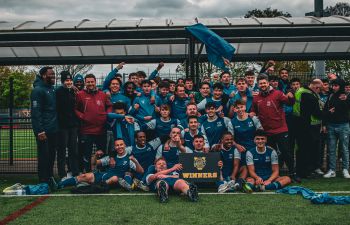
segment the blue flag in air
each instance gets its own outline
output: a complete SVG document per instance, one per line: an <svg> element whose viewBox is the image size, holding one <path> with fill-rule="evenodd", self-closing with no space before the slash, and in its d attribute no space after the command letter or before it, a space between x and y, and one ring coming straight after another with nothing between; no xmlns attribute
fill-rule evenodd
<svg viewBox="0 0 350 225"><path fill-rule="evenodd" d="M224 62L223 57L230 61L232 60L233 55L235 51L235 48L221 37L211 30L207 28L207 27L200 23L184 28L188 31L205 45L208 58L209 61L216 66L226 71L227 69Z"/></svg>

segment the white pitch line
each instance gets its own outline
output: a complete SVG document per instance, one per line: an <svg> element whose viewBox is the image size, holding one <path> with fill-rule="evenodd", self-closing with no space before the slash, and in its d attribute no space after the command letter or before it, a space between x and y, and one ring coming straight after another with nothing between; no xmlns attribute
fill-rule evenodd
<svg viewBox="0 0 350 225"><path fill-rule="evenodd" d="M27 149L30 149L30 147L25 147L21 148L13 150L13 152L16 152ZM0 152L2 154L7 154L11 152L9 151L5 151L3 152L4 151Z"/></svg>
<svg viewBox="0 0 350 225"><path fill-rule="evenodd" d="M102 193L100 194L58 194L38 195L0 195L0 197L4 198L15 197L40 197L44 196L57 197L75 197L79 196L83 197L90 196L152 196L156 194L154 193ZM203 193L199 193L199 195L248 195L250 194L238 192L227 193L205 192ZM315 192L318 194L324 193L335 194L345 194L350 193L350 191L326 191L322 192ZM281 194L283 193L269 192L255 192L251 194L254 195L270 195Z"/></svg>

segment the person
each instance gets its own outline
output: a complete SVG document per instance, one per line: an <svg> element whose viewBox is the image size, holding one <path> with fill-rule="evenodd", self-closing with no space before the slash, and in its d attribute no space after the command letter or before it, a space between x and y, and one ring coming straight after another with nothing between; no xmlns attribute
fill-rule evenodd
<svg viewBox="0 0 350 225"><path fill-rule="evenodd" d="M251 188L258 191L271 190L276 190L284 187L291 183L291 179L287 176L279 176L279 166L277 152L269 146L266 146L267 140L267 134L262 130L257 130L255 134L254 140L256 147L251 149L247 151L246 158L246 162L249 174L249 176L247 179L247 183L250 184Z"/></svg>
<svg viewBox="0 0 350 225"><path fill-rule="evenodd" d="M129 81L125 83L123 88L123 92L126 97L129 98L131 103L132 103L137 96L135 92L136 90L136 86L134 82Z"/></svg>
<svg viewBox="0 0 350 225"><path fill-rule="evenodd" d="M66 149L68 149L68 167L71 174L67 174L67 177L72 176L77 176L79 173L79 155L77 143L79 122L74 110L75 104L75 100L76 94L73 88L73 79L71 74L67 71L61 71L61 81L62 85L56 91L56 104L57 116L59 127L59 137L57 159L58 176L63 180L66 176L65 164L66 153Z"/></svg>
<svg viewBox="0 0 350 225"><path fill-rule="evenodd" d="M140 126L138 122L131 116L127 114L126 104L122 102L117 102L113 104L113 112L109 113L108 112L107 118L108 124L110 128L113 133L113 142L114 144L114 140L118 139L123 138L124 141L126 146L130 146L134 145L134 133L140 130Z"/></svg>
<svg viewBox="0 0 350 225"><path fill-rule="evenodd" d="M158 86L158 91L156 97L156 106L159 107L162 105L166 104L170 104L170 96L172 96L173 95L169 93L170 86L169 82L163 81L161 81ZM159 112L159 109L156 109L157 112Z"/></svg>
<svg viewBox="0 0 350 225"><path fill-rule="evenodd" d="M222 136L224 132L228 131L232 133L233 133L233 130L231 122L229 118L225 117L218 117L216 113L216 106L214 102L208 102L205 107L206 109L207 114L207 118L202 122L201 129L202 134L206 135L208 139L209 144L210 148L219 143Z"/></svg>
<svg viewBox="0 0 350 225"><path fill-rule="evenodd" d="M126 150L130 155L133 155L140 164L143 169L147 170L154 163L157 149L160 145L161 143L159 138L153 140L149 142L146 142L147 138L146 137L146 133L143 131L136 131L135 134L135 145L127 147ZM134 176L134 182L138 188L144 191L148 191L148 187L142 182L144 174L142 173L135 173Z"/></svg>
<svg viewBox="0 0 350 225"><path fill-rule="evenodd" d="M276 90L280 90L279 87L279 80L277 76L273 75L269 76L269 83L272 88Z"/></svg>
<svg viewBox="0 0 350 225"><path fill-rule="evenodd" d="M236 91L236 89L235 85L231 84L231 74L227 71L225 71L220 74L220 78L223 88L223 93L228 96L232 98ZM214 88L215 83L213 86L213 90Z"/></svg>
<svg viewBox="0 0 350 225"><path fill-rule="evenodd" d="M228 113L229 97L223 92L224 88L224 86L220 83L215 83L213 86L213 92L212 97L208 97L204 99L199 103L197 105L199 112L203 112L207 103L211 102L215 104L216 112L220 115L227 115Z"/></svg>
<svg viewBox="0 0 350 225"><path fill-rule="evenodd" d="M96 77L92 74L87 74L85 77L85 88L77 93L76 97L75 114L79 119L81 123L80 130L82 141L84 145L84 154L83 158L84 162L84 168L86 172L91 172L91 156L93 148L93 144L96 144L97 149L105 152L106 148L106 131L107 113L111 112L112 110L111 104L105 93L96 87Z"/></svg>
<svg viewBox="0 0 350 225"><path fill-rule="evenodd" d="M236 112L236 116L233 117L231 121L233 129L235 143L241 146L237 149L244 150L239 152L245 157L245 154L246 150L253 148L255 145L254 141L254 137L255 131L259 129L263 129L263 128L259 120L256 116L250 117L248 113L246 111L246 102L243 100L238 100L234 103L234 107Z"/></svg>
<svg viewBox="0 0 350 225"><path fill-rule="evenodd" d="M33 131L35 136L38 150L38 174L39 182L48 183L51 188L54 189L56 184L53 175L53 170L57 145L57 137L58 127L56 105L56 93L53 86L55 82L55 73L52 67L43 67L39 70L39 74L36 78L33 84L34 87L31 93L31 114Z"/></svg>
<svg viewBox="0 0 350 225"><path fill-rule="evenodd" d="M171 117L177 119L181 120L186 118L186 107L190 100L187 96L185 92L185 87L183 84L179 84L177 85L176 86L175 92L175 96L171 101Z"/></svg>
<svg viewBox="0 0 350 225"><path fill-rule="evenodd" d="M168 139L171 129L179 125L179 121L176 119L170 117L171 110L169 105L165 104L160 106L160 117L152 120L146 123L142 126L142 130L154 130L157 138L158 136L162 142L163 144Z"/></svg>
<svg viewBox="0 0 350 225"><path fill-rule="evenodd" d="M253 102L252 111L259 119L264 129L268 136L268 145L278 150L281 154L280 156L281 164L286 163L290 175L295 182L300 182L300 178L296 176L295 171L294 161L294 157L290 148L289 150L289 145L288 128L286 122L285 114L283 108L284 104L290 105L294 105L294 95L290 92L285 96L281 91L270 88L267 75L259 75L258 79L257 77L260 93L254 97Z"/></svg>
<svg viewBox="0 0 350 225"><path fill-rule="evenodd" d="M350 99L346 96L345 91L345 84L344 80L338 78L331 81L333 92L328 98L323 111L324 113L323 128L328 134L328 140L329 162L329 168L328 172L324 176L324 178L330 178L336 176L336 155L337 141L339 141L339 145L342 152L342 159L343 177L349 179L350 177L348 170L349 166L349 151L348 147L349 143L349 135L350 131L349 124L349 119Z"/></svg>
<svg viewBox="0 0 350 225"><path fill-rule="evenodd" d="M102 88L103 91L110 89L110 88L111 83L112 79L118 78L116 76L119 70L120 70L124 67L125 63L126 62L122 62L116 66L106 77L104 80ZM121 84L121 82L118 83ZM120 81L119 78L118 80ZM120 85L119 88L120 90ZM110 91L112 90L108 90ZM119 93L119 90L118 91Z"/></svg>
<svg viewBox="0 0 350 225"><path fill-rule="evenodd" d="M234 114L234 103L238 100L243 100L246 104L246 106L245 107L247 112L250 112L251 106L252 106L253 98L251 91L249 90L245 79L243 78L239 78L236 82L237 91L235 95L230 99L229 104L230 105L229 118L233 118Z"/></svg>
<svg viewBox="0 0 350 225"><path fill-rule="evenodd" d="M197 91L194 96L195 102L197 104L206 98L211 97L210 85L211 84L207 82L203 82L200 84L200 88L198 93Z"/></svg>
<svg viewBox="0 0 350 225"><path fill-rule="evenodd" d="M322 81L318 79L314 79L308 87L303 87L299 88L295 94L295 103L293 107L293 112L294 118L293 122L295 127L296 133L296 137L298 148L296 156L296 171L298 176L304 178L308 176L314 171L322 176L323 173L319 167L320 162L318 162L320 153L319 154L320 146L320 135L322 116L322 111L321 111L319 94L322 87Z"/></svg>
<svg viewBox="0 0 350 225"><path fill-rule="evenodd" d="M187 129L181 131L181 136L184 141L184 146L189 148L190 149L195 149L193 144L194 140L194 137L198 135L202 136L204 139L205 148L204 151L207 152L209 151L209 143L206 136L202 134L203 133L199 130L199 126L198 117L196 116L189 116L188 119L188 132Z"/></svg>
<svg viewBox="0 0 350 225"><path fill-rule="evenodd" d="M186 106L186 117L180 120L179 121L179 126L183 129L187 129L189 128L188 123L188 118L191 116L198 116L201 114L198 111L197 105L194 103L188 103ZM200 116L198 122L201 123L204 118L204 116Z"/></svg>
<svg viewBox="0 0 350 225"><path fill-rule="evenodd" d="M162 157L155 160L155 172L147 174L146 180L148 184L152 190L157 191L158 196L161 203L164 203L168 201L168 192L170 188L175 191L187 195L191 202L197 202L199 200L197 187L196 185L187 183L185 180L179 178L179 171L183 169L181 164L176 164L168 169L168 162Z"/></svg>
<svg viewBox="0 0 350 225"><path fill-rule="evenodd" d="M203 135L199 134L195 135L194 134L193 140L191 144L193 146L192 148L187 146L186 145L187 152L198 153L207 153L209 152L207 147L206 146L206 139Z"/></svg>
<svg viewBox="0 0 350 225"><path fill-rule="evenodd" d="M252 93L253 96L257 95L259 92L259 88L256 82L255 81L256 78L254 72L255 71L249 70L245 72L245 77L248 88Z"/></svg>
<svg viewBox="0 0 350 225"><path fill-rule="evenodd" d="M281 68L279 71L278 88L278 90L283 91L281 92L286 93L290 90L291 86L291 82L289 80L289 70L286 68Z"/></svg>
<svg viewBox="0 0 350 225"><path fill-rule="evenodd" d="M133 110L129 113L132 115L138 120L141 126L141 127L147 122L152 120L155 116L155 104L151 104L151 82L148 80L143 80L141 83L142 91L143 93L133 101Z"/></svg>
<svg viewBox="0 0 350 225"><path fill-rule="evenodd" d="M181 131L179 127L172 127L171 131L169 136L171 141L167 142L168 149L165 144L160 145L157 150L156 157L157 159L163 157L164 157L167 162L169 167L171 167L179 162L179 154L180 152L185 153L192 153L186 151L187 149L182 145L180 135L181 135Z"/></svg>
<svg viewBox="0 0 350 225"><path fill-rule="evenodd" d="M186 78L185 81L185 93L188 95L194 94L197 92L194 89L194 83L192 79L190 78Z"/></svg>
<svg viewBox="0 0 350 225"><path fill-rule="evenodd" d="M75 87L79 90L77 91L81 91L84 87L84 79L82 75L80 74L76 74L73 79L73 83L74 87Z"/></svg>
<svg viewBox="0 0 350 225"><path fill-rule="evenodd" d="M219 149L220 154L221 158L221 162L219 162L219 166L221 167L220 172L220 180L217 185L218 185L218 192L223 193L229 191L239 190L244 186L244 190L248 192L252 192L250 187L244 185L244 180L247 176L247 169L245 161L245 156L242 157L240 152L234 146L234 142L233 135L229 132L225 132L222 136L221 141L222 145ZM238 176L239 173L239 178Z"/></svg>
<svg viewBox="0 0 350 225"><path fill-rule="evenodd" d="M114 185L119 183L119 185L127 190L131 190L132 179L129 171L130 169L135 171L138 173L143 173L144 171L142 167L139 163L134 156L130 155L126 152L125 145L123 139L116 139L115 142L115 150L116 154L114 157L106 156L102 156L104 155L102 151L96 151L94 159L94 164L100 167L106 167L106 171L99 171L84 173L78 176L66 179L58 183L58 188L61 189L68 186L74 186L81 182L85 182L91 184L97 184L104 183L108 185Z"/></svg>

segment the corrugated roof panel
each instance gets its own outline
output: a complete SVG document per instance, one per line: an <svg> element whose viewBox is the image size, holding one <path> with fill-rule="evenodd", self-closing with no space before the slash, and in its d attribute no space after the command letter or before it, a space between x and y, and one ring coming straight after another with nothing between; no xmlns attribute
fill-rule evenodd
<svg viewBox="0 0 350 225"><path fill-rule="evenodd" d="M326 49L329 43L330 42L309 42L305 50L305 53L321 52L325 52Z"/></svg>
<svg viewBox="0 0 350 225"><path fill-rule="evenodd" d="M344 50L346 50L350 48L350 41L346 41L342 42L331 42L330 46L328 47L327 52L344 52Z"/></svg>
<svg viewBox="0 0 350 225"><path fill-rule="evenodd" d="M260 25L257 21L252 18L228 18L228 20L232 26L251 26Z"/></svg>
<svg viewBox="0 0 350 225"><path fill-rule="evenodd" d="M285 45L282 53L302 53L304 49L306 44L308 43L305 42L286 42L286 44Z"/></svg>
<svg viewBox="0 0 350 225"><path fill-rule="evenodd" d="M17 57L37 57L37 55L34 50L33 47L12 47L12 48L15 53Z"/></svg>
<svg viewBox="0 0 350 225"><path fill-rule="evenodd" d="M0 57L16 57L13 53L10 47L0 47Z"/></svg>
<svg viewBox="0 0 350 225"><path fill-rule="evenodd" d="M77 28L81 29L80 28L84 29L85 28L106 28L107 24L108 26L109 21L87 21L83 23Z"/></svg>
<svg viewBox="0 0 350 225"><path fill-rule="evenodd" d="M165 19L142 19L139 24L139 27L166 27L167 25L167 20Z"/></svg>
<svg viewBox="0 0 350 225"><path fill-rule="evenodd" d="M126 45L127 53L129 55L148 55L147 46L148 45Z"/></svg>
<svg viewBox="0 0 350 225"><path fill-rule="evenodd" d="M172 51L172 55L177 55L181 54L182 55L187 53L187 45L185 44L172 44L171 47Z"/></svg>
<svg viewBox="0 0 350 225"><path fill-rule="evenodd" d="M156 44L152 45L149 45L149 54L152 55L169 55L170 53L170 45L168 44Z"/></svg>
<svg viewBox="0 0 350 225"><path fill-rule="evenodd" d="M284 43L280 42L269 42L267 43L263 43L261 50L261 53L279 53L283 50L282 49Z"/></svg>
<svg viewBox="0 0 350 225"><path fill-rule="evenodd" d="M82 56L80 50L78 46L60 46L58 47L60 54L61 52L61 56Z"/></svg>
<svg viewBox="0 0 350 225"><path fill-rule="evenodd" d="M319 18L320 20L326 24L342 24L346 23L350 24L350 19L348 18L350 17L346 17L349 19L349 21L347 21L344 19L340 17L332 16L330 17L325 17Z"/></svg>
<svg viewBox="0 0 350 225"><path fill-rule="evenodd" d="M0 22L0 29L1 31L14 30L12 29L20 24L22 23L14 22Z"/></svg>
<svg viewBox="0 0 350 225"><path fill-rule="evenodd" d="M257 20L261 22L263 26L270 25L289 25L290 23L284 19L283 19L279 17L274 17L276 18L257 18Z"/></svg>
<svg viewBox="0 0 350 225"><path fill-rule="evenodd" d="M118 20L118 19L114 21L107 27L114 28L124 28L129 27L136 28L137 26L140 22L140 20Z"/></svg>
<svg viewBox="0 0 350 225"><path fill-rule="evenodd" d="M196 24L196 23L195 19L185 19L173 18L175 19L171 19L171 23L170 26L177 27L183 27L192 25Z"/></svg>
<svg viewBox="0 0 350 225"><path fill-rule="evenodd" d="M77 27L81 21L59 21L61 22L57 22L53 24L47 28L48 30L53 29L75 29L76 25Z"/></svg>
<svg viewBox="0 0 350 225"><path fill-rule="evenodd" d="M43 30L46 25L47 27L48 23L46 22L38 22L33 21L26 23L16 28L16 30Z"/></svg>
<svg viewBox="0 0 350 225"><path fill-rule="evenodd" d="M261 43L240 43L239 50L238 48L237 54L255 54L259 53Z"/></svg>
<svg viewBox="0 0 350 225"><path fill-rule="evenodd" d="M294 23L292 24L299 25L317 25L321 24L320 22L311 17L291 17L287 19L291 21L292 22Z"/></svg>
<svg viewBox="0 0 350 225"><path fill-rule="evenodd" d="M104 54L102 50L101 46L82 46L79 48L81 48L83 56L103 56Z"/></svg>
<svg viewBox="0 0 350 225"><path fill-rule="evenodd" d="M126 55L125 49L124 45L106 45L102 46L106 55L108 56L115 55Z"/></svg>
<svg viewBox="0 0 350 225"><path fill-rule="evenodd" d="M227 20L224 18L198 18L198 22L203 24L207 26L227 26L229 25L228 20Z"/></svg>
<svg viewBox="0 0 350 225"><path fill-rule="evenodd" d="M56 47L46 46L44 47L35 47L36 50L40 58L41 57L58 57L60 56L58 51Z"/></svg>

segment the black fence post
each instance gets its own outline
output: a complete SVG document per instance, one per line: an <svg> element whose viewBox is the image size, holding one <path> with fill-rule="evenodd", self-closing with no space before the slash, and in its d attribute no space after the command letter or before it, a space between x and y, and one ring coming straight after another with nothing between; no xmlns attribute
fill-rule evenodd
<svg viewBox="0 0 350 225"><path fill-rule="evenodd" d="M10 77L9 82L10 87L9 98L9 124L10 138L9 142L10 160L10 164L12 167L13 163L13 116L14 98L13 81L14 81L13 77Z"/></svg>

